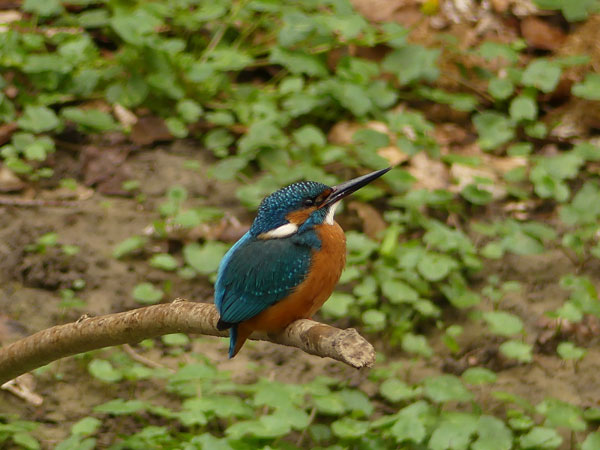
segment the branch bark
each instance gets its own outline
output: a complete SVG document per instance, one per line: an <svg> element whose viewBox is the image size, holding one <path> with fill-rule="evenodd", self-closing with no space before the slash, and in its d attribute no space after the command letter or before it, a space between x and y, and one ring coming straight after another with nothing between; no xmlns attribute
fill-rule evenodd
<svg viewBox="0 0 600 450"><path fill-rule="evenodd" d="M217 330L216 325L219 315L213 304L190 302L177 298L173 303L150 306L119 313L89 318L83 318L75 322L57 326L36 333L0 349L0 385L22 374L61 358L96 349L123 344L133 344L145 339L173 333L191 333L216 336L227 336L229 332ZM375 352L372 346L353 329L342 330L310 320L299 320L294 322L279 334L254 333L250 338L256 340L263 340L298 348L310 354L332 358L356 368L369 367L375 362Z"/></svg>

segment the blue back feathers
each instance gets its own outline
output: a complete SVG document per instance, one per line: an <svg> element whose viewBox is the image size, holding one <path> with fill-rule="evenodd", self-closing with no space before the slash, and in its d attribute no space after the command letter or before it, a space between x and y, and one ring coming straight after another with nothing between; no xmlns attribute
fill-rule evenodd
<svg viewBox="0 0 600 450"><path fill-rule="evenodd" d="M304 199L316 197L330 187L321 183L309 181L298 182L283 188L264 198L260 206L256 217L249 232L254 236L276 228L287 223L286 216L291 212L303 208L302 203Z"/></svg>

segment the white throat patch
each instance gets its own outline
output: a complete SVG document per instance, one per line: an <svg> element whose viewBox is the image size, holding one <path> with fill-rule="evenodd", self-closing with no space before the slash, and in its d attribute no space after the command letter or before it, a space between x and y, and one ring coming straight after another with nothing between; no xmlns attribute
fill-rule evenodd
<svg viewBox="0 0 600 450"><path fill-rule="evenodd" d="M265 239L282 238L287 237L295 233L298 229L298 225L291 223L287 223L267 232L263 233L258 236L261 239Z"/></svg>
<svg viewBox="0 0 600 450"><path fill-rule="evenodd" d="M324 222L325 224L332 225L334 224L334 217L336 209L339 204L339 201L330 206Z"/></svg>

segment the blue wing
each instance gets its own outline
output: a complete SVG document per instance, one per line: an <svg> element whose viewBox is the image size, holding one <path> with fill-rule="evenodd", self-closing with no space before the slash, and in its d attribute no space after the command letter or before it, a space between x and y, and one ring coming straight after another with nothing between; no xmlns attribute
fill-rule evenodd
<svg viewBox="0 0 600 450"><path fill-rule="evenodd" d="M219 270L215 287L215 303L220 315L221 321L233 324L241 322L255 316L270 306L283 299L299 284L307 277L311 261L311 247L292 238L261 240L246 233L229 251L222 260Z"/></svg>

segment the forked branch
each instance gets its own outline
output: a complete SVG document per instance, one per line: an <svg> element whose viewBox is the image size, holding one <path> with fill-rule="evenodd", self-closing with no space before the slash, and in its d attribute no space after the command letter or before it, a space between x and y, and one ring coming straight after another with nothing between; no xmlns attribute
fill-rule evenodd
<svg viewBox="0 0 600 450"><path fill-rule="evenodd" d="M229 332L217 330L218 313L213 304L195 303L178 299L172 303L149 306L124 312L89 318L43 330L0 349L0 385L22 374L64 357L106 347L124 344L133 344L145 339L173 333L187 333L217 336L227 336ZM375 355L373 347L353 329L342 330L310 320L298 320L287 327L283 332L272 335L254 333L251 339L268 341L297 348L314 355L332 358L356 368L369 367L374 363Z"/></svg>

